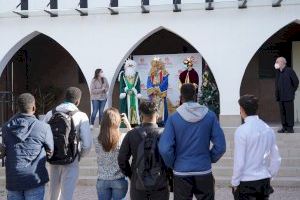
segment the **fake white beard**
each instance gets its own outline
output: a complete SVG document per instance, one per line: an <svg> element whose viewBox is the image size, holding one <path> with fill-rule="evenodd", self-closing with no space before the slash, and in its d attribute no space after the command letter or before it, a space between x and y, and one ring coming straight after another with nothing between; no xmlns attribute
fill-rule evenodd
<svg viewBox="0 0 300 200"><path fill-rule="evenodd" d="M136 68L134 67L125 67L125 76L127 76L131 77L135 76L136 72Z"/></svg>

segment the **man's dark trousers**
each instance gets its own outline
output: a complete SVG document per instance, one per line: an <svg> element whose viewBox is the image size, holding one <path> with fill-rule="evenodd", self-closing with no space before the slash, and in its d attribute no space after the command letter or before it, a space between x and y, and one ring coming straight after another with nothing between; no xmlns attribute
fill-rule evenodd
<svg viewBox="0 0 300 200"><path fill-rule="evenodd" d="M169 200L169 190L167 187L156 191L145 191L137 190L132 187L135 187L131 185L130 194L131 199L134 200Z"/></svg>
<svg viewBox="0 0 300 200"><path fill-rule="evenodd" d="M294 121L294 102L292 101L279 101L279 105L281 118L282 128L287 131L293 131Z"/></svg>
<svg viewBox="0 0 300 200"><path fill-rule="evenodd" d="M240 184L234 192L233 190L234 200L269 200L269 195L274 192L274 191L270 184L270 178L266 178L268 179L264 179L255 181L241 181Z"/></svg>
<svg viewBox="0 0 300 200"><path fill-rule="evenodd" d="M193 196L194 194L196 198L198 200L214 200L214 193L215 195L214 186L214 178L212 174L206 174L208 175L190 176L178 176L174 175L174 200L192 200Z"/></svg>

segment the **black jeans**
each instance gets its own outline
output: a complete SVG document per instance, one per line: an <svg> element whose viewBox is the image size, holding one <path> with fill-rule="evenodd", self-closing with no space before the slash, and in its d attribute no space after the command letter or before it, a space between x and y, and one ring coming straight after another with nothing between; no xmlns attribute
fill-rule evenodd
<svg viewBox="0 0 300 200"><path fill-rule="evenodd" d="M235 191L231 191L233 192L234 200L267 200L269 199L269 195L274 192L274 191L270 184L270 179L268 178L269 179L265 179L254 181L250 181L240 182L240 184Z"/></svg>
<svg viewBox="0 0 300 200"><path fill-rule="evenodd" d="M294 122L294 103L293 101L289 101L281 102L280 100L279 105L281 118L282 128L288 131L289 131L293 130Z"/></svg>
<svg viewBox="0 0 300 200"><path fill-rule="evenodd" d="M131 186L130 191L130 196L131 200L169 200L169 194L170 196L169 189L167 187L160 190L154 191L147 191L137 190Z"/></svg>
<svg viewBox="0 0 300 200"><path fill-rule="evenodd" d="M192 200L193 196L194 194L196 198L198 200L214 200L215 191L214 188L215 183L214 178L212 174L207 174L209 175L193 176L178 176L174 175L174 200Z"/></svg>

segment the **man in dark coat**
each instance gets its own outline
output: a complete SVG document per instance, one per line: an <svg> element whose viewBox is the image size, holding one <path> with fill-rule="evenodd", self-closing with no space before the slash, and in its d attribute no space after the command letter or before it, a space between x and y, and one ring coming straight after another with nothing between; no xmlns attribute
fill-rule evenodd
<svg viewBox="0 0 300 200"><path fill-rule="evenodd" d="M23 93L18 98L17 102L20 113L15 115L4 125L2 130L3 134L3 141L5 145L6 153L6 160L5 164L6 170L6 176L7 200L25 199L33 199L40 200L44 199L45 193L45 186L49 179L48 173L46 167L46 154L49 158L54 150L53 141L53 137L51 129L49 125L37 119L34 115L36 109L35 104L35 98L29 93Z"/></svg>
<svg viewBox="0 0 300 200"><path fill-rule="evenodd" d="M276 99L279 103L282 127L278 132L279 133L292 133L294 132L293 128L294 124L294 103L295 93L298 87L299 83L298 77L297 76L293 69L289 67L286 67L286 60L284 57L280 57L276 59L276 62L274 66L276 70L276 78L275 83L276 91L275 89Z"/></svg>
<svg viewBox="0 0 300 200"><path fill-rule="evenodd" d="M141 161L140 155L139 153L141 142L143 142L143 137L150 135L154 135L160 137L162 130L157 126L158 111L157 104L151 101L147 102L140 102L139 109L141 113L142 121L141 126L135 128L128 132L123 140L121 147L119 151L118 159L118 163L121 170L124 175L130 178L131 185L130 188L130 199L133 200L169 200L169 194L167 178L165 166L163 164L160 172L161 174L159 180L161 181L156 180L157 185L153 188L149 190L149 188L142 189L138 187L142 179L138 174L139 164ZM145 162L145 167L147 162L146 155L146 150L142 160ZM154 148L155 154L159 156L158 148ZM151 165L147 165L148 167Z"/></svg>

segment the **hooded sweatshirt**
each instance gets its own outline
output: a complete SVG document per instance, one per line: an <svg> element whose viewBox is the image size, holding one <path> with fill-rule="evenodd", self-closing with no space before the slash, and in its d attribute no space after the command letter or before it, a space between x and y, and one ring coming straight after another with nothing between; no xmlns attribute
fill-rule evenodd
<svg viewBox="0 0 300 200"><path fill-rule="evenodd" d="M12 118L4 125L2 130L3 134L3 140L6 147L6 160L5 164L6 170L6 188L11 191L20 191L32 189L43 185L49 181L48 173L45 165L46 163L46 150L53 151L53 138L50 126L47 124L36 119L34 115L19 113Z"/></svg>
<svg viewBox="0 0 300 200"><path fill-rule="evenodd" d="M89 119L87 115L79 110L75 104L67 102L64 102L56 107L55 110L61 112L66 113L75 111L79 111L72 116L74 123L76 129L79 134L80 142L79 149L81 158L88 154L91 149L92 145L92 135L90 130ZM48 123L48 122L52 116L52 111L49 111L46 115L44 119L44 121ZM77 163L78 165L78 162L74 162L74 164Z"/></svg>
<svg viewBox="0 0 300 200"><path fill-rule="evenodd" d="M159 150L164 161L167 166L173 169L175 175L187 176L192 175L203 175L211 173L211 163L217 162L226 151L226 146L224 134L220 126L216 115L206 107L194 102L186 102L181 105L173 115L171 115L167 121L164 131L159 142ZM210 149L210 142L214 145Z"/></svg>

